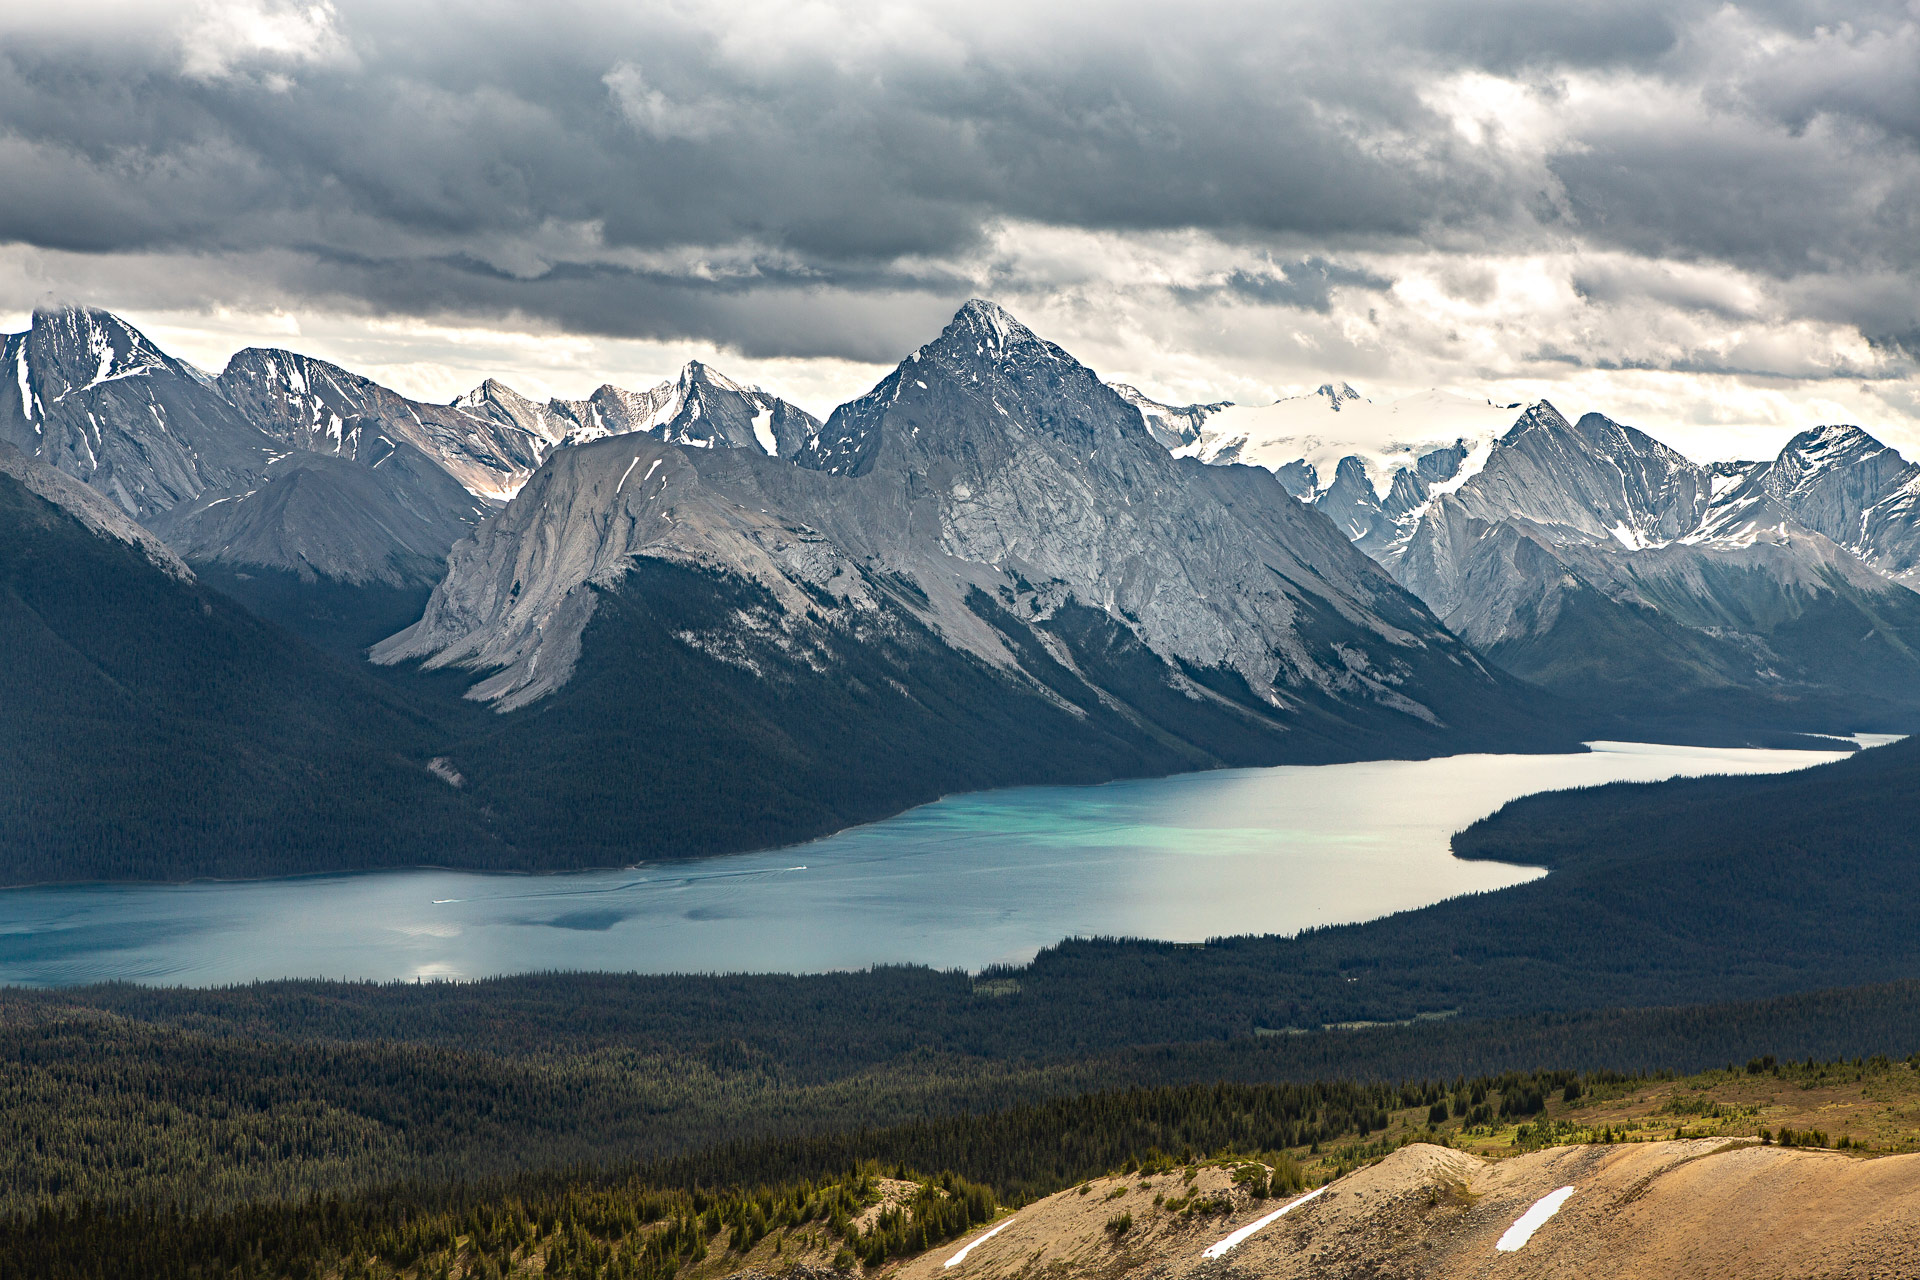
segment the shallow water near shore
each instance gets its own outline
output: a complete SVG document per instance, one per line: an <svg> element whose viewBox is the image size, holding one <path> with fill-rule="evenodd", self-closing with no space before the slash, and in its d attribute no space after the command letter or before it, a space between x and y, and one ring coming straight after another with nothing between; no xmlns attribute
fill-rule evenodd
<svg viewBox="0 0 1920 1280"><path fill-rule="evenodd" d="M281 977L400 979L467 978L543 970L812 972L898 962L975 970L992 963L1026 961L1040 948L1071 936L1135 936L1184 941L1358 921L1531 880L1540 870L1452 858L1451 834L1514 798L1549 789L1696 775L1785 772L1839 758L1845 753L1600 744L1582 755L1489 755L1219 771L1085 787L1024 788L955 796L880 822L782 850L588 873L524 877L424 870L180 885L49 886L0 891L0 983L45 986L120 980L173 985L215 985Z"/></svg>

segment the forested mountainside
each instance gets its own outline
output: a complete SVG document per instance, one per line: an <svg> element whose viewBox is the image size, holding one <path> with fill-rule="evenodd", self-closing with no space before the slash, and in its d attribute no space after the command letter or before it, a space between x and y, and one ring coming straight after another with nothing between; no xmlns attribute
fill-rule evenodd
<svg viewBox="0 0 1920 1280"><path fill-rule="evenodd" d="M1336 1139L1403 1081L1454 1081L1512 1073L1696 1071L1770 1055L1780 1060L1891 1055L1920 1040L1920 988L1909 982L1736 1003L1334 1029L1277 1037L1238 1032L1158 1044L1151 1037L1185 1028L1148 1016L1102 1051L1063 1050L1056 1038L1023 1036L1023 1018L982 1036L1011 997L972 989L967 977L900 968L785 986L571 974L390 988L301 980L223 991L158 991L120 987L0 995L0 1126L29 1140L8 1146L5 1214L55 1201L219 1205L413 1181L429 1197L518 1172L673 1160L677 1184L771 1180L831 1173L864 1156L953 1168L955 1145L984 1140L960 1118L1020 1105L1046 1113L1001 1130L1001 1171L1023 1168L1029 1190L1068 1152L1046 1128L1100 1112L1075 1100L1100 1091L1292 1083L1310 1107L1299 1145ZM1194 1130L1137 1138L1121 1132L1119 1155L1200 1142ZM812 997L827 1014L790 1034L776 1003ZM845 1138L891 1127L899 1133L878 1149ZM1096 1148L1114 1138L1094 1125L1074 1141ZM648 1012L677 996L679 1015L655 1019Z"/></svg>
<svg viewBox="0 0 1920 1280"><path fill-rule="evenodd" d="M460 795L426 770L435 728L408 703L363 673L304 645L197 582L187 567L91 491L0 444L0 619L8 661L0 665L0 766L9 782L0 791L0 831L9 882L317 869L357 857L362 865L465 857L497 861L504 846Z"/></svg>

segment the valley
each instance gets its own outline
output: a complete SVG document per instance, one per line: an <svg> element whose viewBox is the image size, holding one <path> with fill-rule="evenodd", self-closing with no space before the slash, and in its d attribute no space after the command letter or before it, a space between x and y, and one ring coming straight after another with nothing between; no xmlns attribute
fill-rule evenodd
<svg viewBox="0 0 1920 1280"><path fill-rule="evenodd" d="M15 445L0 444L0 617L9 631L0 822L13 889L0 896L0 978L0 1038L0 1120L14 1136L0 1219L0 1273L97 1275L164 1240L167 1274L360 1277L1005 1275L1359 1268L1383 1275L1481 1275L1492 1237L1561 1176L1591 1189L1515 1261L1611 1257L1658 1275L1674 1241L1752 1271L1744 1240L1686 1226L1735 1193L1798 1211L1812 1183L1908 1195L1920 952L1895 903L1911 900L1920 602L1907 578L1907 464L1854 428L1807 432L1770 463L1700 465L1601 415L1426 397L1374 410L1349 386L1264 409L1164 405L1106 382L993 304L975 301L866 394L821 419L695 362L653 389L539 404L492 380L448 406L412 401L331 364L255 348L209 379L104 312L48 312L10 343ZM1819 1227L1884 1254L1907 1227L1825 1196ZM1277 1199L1326 1188L1213 1261L1197 1250ZM1784 1243L1767 1256L1789 1270L1854 1255ZM1316 414L1371 437L1352 453Z"/></svg>
<svg viewBox="0 0 1920 1280"><path fill-rule="evenodd" d="M0 1280L1915 1280L1920 1256L1920 1L1519 6L1502 0L988 6L935 1L75 0L0 6Z"/></svg>
<svg viewBox="0 0 1920 1280"><path fill-rule="evenodd" d="M320 974L374 980L460 980L548 970L809 973L903 963L972 971L1023 963L1064 938L1147 938L1192 944L1226 936L1275 935L1375 918L1520 883L1541 874L1520 855L1508 862L1452 857L1452 834L1523 794L1623 781L1790 771L1844 758L1844 751L1681 748L1602 743L1578 755L1460 756L1432 760L1205 771L1101 786L972 792L794 847L683 863L657 862L611 871L522 876L419 870L174 885L45 886L0 892L0 983L62 986L120 980L201 986Z"/></svg>
<svg viewBox="0 0 1920 1280"><path fill-rule="evenodd" d="M776 848L868 823L959 792L1287 764L1571 750L1593 738L1741 747L1806 745L1838 727L1898 735L1920 720L1920 597L1903 581L1908 465L1855 427L1805 432L1772 462L1701 465L1606 417L1429 395L1378 407L1345 385L1273 406L1167 406L1097 374L990 302L974 300L870 391L821 418L697 362L651 389L537 403L492 380L445 406L412 400L338 366L280 350L247 348L216 378L181 363L116 316L82 308L42 311L5 348L17 376L0 388L0 437L18 449L12 475L48 468L66 480L29 485L0 552L20 643L46 652L21 668L4 749L18 787L0 814L17 882L255 876L419 866L548 872ZM252 613L253 714L289 726L294 692L388 708L353 721L366 784L316 792L271 751L207 752L205 735L170 741L205 628L133 622L121 600L143 593L179 609ZM82 492L102 498L163 542L187 576L137 561L66 522ZM88 697L149 708L104 754ZM187 785L169 793L137 762L178 757ZM431 793L432 836L387 806ZM35 665L78 662L69 687Z"/></svg>

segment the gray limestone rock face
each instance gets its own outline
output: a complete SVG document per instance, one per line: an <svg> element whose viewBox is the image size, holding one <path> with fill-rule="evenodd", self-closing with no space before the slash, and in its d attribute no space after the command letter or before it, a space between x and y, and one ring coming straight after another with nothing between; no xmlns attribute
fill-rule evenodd
<svg viewBox="0 0 1920 1280"><path fill-rule="evenodd" d="M1920 468L1857 426L1827 425L1794 436L1771 463L1757 465L1751 480L1803 524L1827 536L1900 583L1920 589Z"/></svg>
<svg viewBox="0 0 1920 1280"><path fill-rule="evenodd" d="M12 477L32 493L70 515L95 534L120 541L140 551L152 565L182 583L194 580L190 569L172 549L150 531L130 518L118 505L75 478L48 465L5 442L0 442L0 472Z"/></svg>
<svg viewBox="0 0 1920 1280"><path fill-rule="evenodd" d="M100 309L72 308L35 311L29 331L7 336L0 350L0 439L104 494L136 519L144 520L206 490L227 487L261 474L279 443L225 399L209 377L163 352L128 323Z"/></svg>
<svg viewBox="0 0 1920 1280"><path fill-rule="evenodd" d="M328 362L284 350L251 348L236 353L215 384L234 405L291 449L336 456L375 465L401 445L409 446L431 459L470 492L499 502L511 495L540 462L554 441L533 404L492 382L452 406L415 401Z"/></svg>
<svg viewBox="0 0 1920 1280"><path fill-rule="evenodd" d="M1759 486L1798 521L1845 545L1862 548L1869 540L1869 514L1889 492L1913 476L1915 470L1895 451L1854 426L1821 426L1799 434L1786 444L1764 475L1757 477Z"/></svg>
<svg viewBox="0 0 1920 1280"><path fill-rule="evenodd" d="M945 642L1017 675L1017 658L967 601L980 591L1024 621L1041 622L1071 603L1099 610L1131 632L1196 699L1210 696L1183 673L1218 673L1242 682L1260 706L1282 717L1305 697L1332 699L1435 723L1434 699L1473 688L1496 700L1495 683L1475 657L1324 518L1291 499L1268 471L1173 458L1150 434L1136 409L1060 348L1041 340L993 304L970 302L935 341L915 352L868 394L840 408L789 462L754 449L693 449L627 436L556 452L511 505L458 545L420 623L375 648L375 660L462 666L489 673L471 693L502 707L520 706L567 681L598 591L615 588L634 556L655 556L750 578L768 589L798 626L812 613L853 620L882 603L907 609Z"/></svg>
<svg viewBox="0 0 1920 1280"><path fill-rule="evenodd" d="M1455 632L1514 672L1581 698L1609 689L1652 699L1705 689L1793 690L1804 696L1837 689L1858 700L1882 680L1891 698L1920 694L1920 614L1915 599L1829 534L1800 520L1795 503L1839 529L1860 528L1876 491L1863 478L1889 483L1900 469L1857 441L1829 441L1815 459L1847 453L1861 460L1863 475L1844 482L1803 463L1700 466L1644 435L1592 413L1572 425L1543 401L1496 443L1481 472L1426 505L1413 532L1381 557Z"/></svg>
<svg viewBox="0 0 1920 1280"><path fill-rule="evenodd" d="M297 452L276 460L263 477L242 490L210 492L158 515L152 526L170 545L192 561L286 570L305 582L321 578L352 585L431 586L443 577L448 550L479 523L488 509L441 467L409 444L388 449L371 465L333 454Z"/></svg>
<svg viewBox="0 0 1920 1280"><path fill-rule="evenodd" d="M585 401L552 401L553 411L563 414L575 425L565 433L563 444L582 444L611 435L645 432L667 442L703 448L744 448L775 456L792 456L818 433L820 422L800 408L759 388L736 383L705 364L693 360L674 378L643 392L629 392L607 384Z"/></svg>

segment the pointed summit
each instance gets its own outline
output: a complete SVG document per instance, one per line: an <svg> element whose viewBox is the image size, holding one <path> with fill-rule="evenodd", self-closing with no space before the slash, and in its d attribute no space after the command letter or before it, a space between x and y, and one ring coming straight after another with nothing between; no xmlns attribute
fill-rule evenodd
<svg viewBox="0 0 1920 1280"><path fill-rule="evenodd" d="M112 499L139 521L212 487L223 487L261 474L276 443L219 394L205 374L169 356L125 320L96 307L70 306L35 310L30 330L6 337L0 351L0 438Z"/></svg>
<svg viewBox="0 0 1920 1280"><path fill-rule="evenodd" d="M61 396L111 379L138 375L167 367L169 359L143 334L113 313L97 308L69 305L56 308L36 308L28 340L36 369L54 385L42 389L42 395Z"/></svg>
<svg viewBox="0 0 1920 1280"><path fill-rule="evenodd" d="M938 349L960 356L971 355L991 359L1001 358L1022 350L1031 349L1052 354L1065 355L1059 349L1039 338L1008 311L992 301L974 298L962 305L936 341L923 351Z"/></svg>
<svg viewBox="0 0 1920 1280"><path fill-rule="evenodd" d="M1331 383L1323 384L1316 389L1314 395L1325 399L1332 411L1339 412L1346 403L1365 402L1365 398L1349 384L1343 381L1337 386Z"/></svg>
<svg viewBox="0 0 1920 1280"><path fill-rule="evenodd" d="M1571 429L1571 424L1547 399L1541 399L1526 408L1510 429L1500 439L1500 443L1505 444L1513 442L1523 435L1533 431L1565 431Z"/></svg>
<svg viewBox="0 0 1920 1280"><path fill-rule="evenodd" d="M570 446L617 435L645 433L669 443L698 448L745 448L770 455L789 456L817 434L819 422L801 409L758 387L737 382L698 359L687 361L673 378L638 393L604 385L585 401L550 401L553 414L572 422L562 442Z"/></svg>

